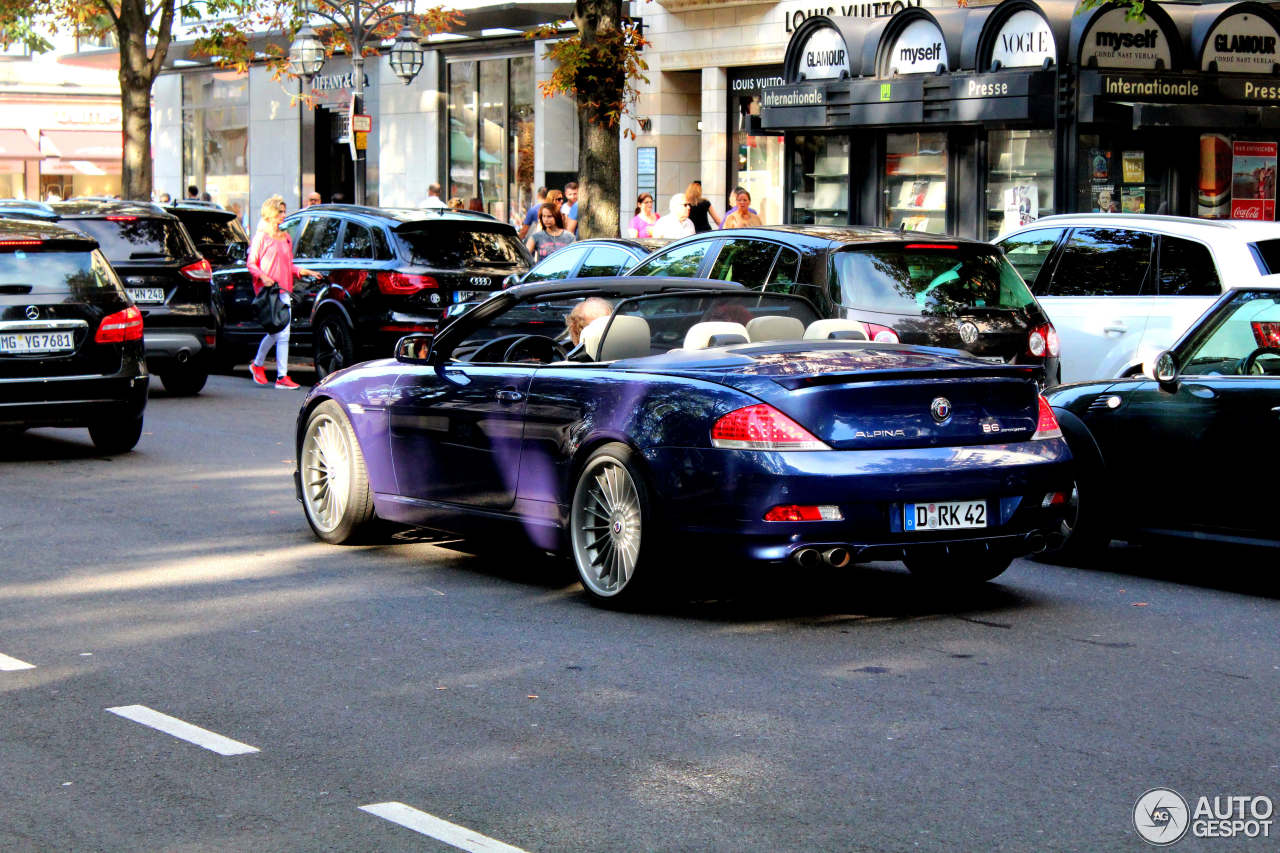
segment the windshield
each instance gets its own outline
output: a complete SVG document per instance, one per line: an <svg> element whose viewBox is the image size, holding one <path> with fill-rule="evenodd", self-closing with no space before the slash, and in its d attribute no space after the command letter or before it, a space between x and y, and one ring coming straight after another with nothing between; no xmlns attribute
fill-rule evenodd
<svg viewBox="0 0 1280 853"><path fill-rule="evenodd" d="M882 246L838 252L833 258L841 305L909 316L951 316L970 313L976 309L1021 309L1035 302L1028 287L1002 253L978 246L908 244L897 246Z"/></svg>
<svg viewBox="0 0 1280 853"><path fill-rule="evenodd" d="M166 219L125 217L120 219L64 219L63 224L68 225L96 239L107 258L114 262L153 259L178 259L188 257L194 254L178 222Z"/></svg>
<svg viewBox="0 0 1280 853"><path fill-rule="evenodd" d="M97 250L36 250L17 249L8 251L0 250L0 287L18 287L22 294L71 293L82 296L92 291L106 289L121 289L118 280L104 257Z"/></svg>
<svg viewBox="0 0 1280 853"><path fill-rule="evenodd" d="M462 268L470 266L487 266L510 267L527 266L526 256L516 234L499 231L478 230L475 223L446 223L429 223L424 228L400 228L394 232L404 254L412 264L437 268Z"/></svg>

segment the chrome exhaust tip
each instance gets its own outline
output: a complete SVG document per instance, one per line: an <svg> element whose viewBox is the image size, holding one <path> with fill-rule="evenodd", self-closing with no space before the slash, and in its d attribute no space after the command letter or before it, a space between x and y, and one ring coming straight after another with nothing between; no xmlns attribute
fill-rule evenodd
<svg viewBox="0 0 1280 853"><path fill-rule="evenodd" d="M840 546L827 549L822 555L823 559L827 565L836 568L843 568L850 564L852 559L849 549Z"/></svg>
<svg viewBox="0 0 1280 853"><path fill-rule="evenodd" d="M1044 552L1048 546L1044 534L1035 531L1026 535L1024 542L1029 549L1030 553L1037 554Z"/></svg>
<svg viewBox="0 0 1280 853"><path fill-rule="evenodd" d="M191 353L189 349L184 347L178 350L175 357L178 364L185 364L191 359Z"/></svg>
<svg viewBox="0 0 1280 853"><path fill-rule="evenodd" d="M793 559L801 568L810 569L816 569L822 564L822 557L817 549L808 547L798 549L793 555Z"/></svg>

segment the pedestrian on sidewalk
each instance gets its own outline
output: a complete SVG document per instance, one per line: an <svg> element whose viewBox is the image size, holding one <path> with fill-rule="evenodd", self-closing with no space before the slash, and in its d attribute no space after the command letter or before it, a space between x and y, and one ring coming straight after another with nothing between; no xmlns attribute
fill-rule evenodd
<svg viewBox="0 0 1280 853"><path fill-rule="evenodd" d="M670 213L658 219L650 229L650 236L657 238L678 239L696 233L694 224L689 217L690 205L683 194L676 194L671 197L669 207Z"/></svg>
<svg viewBox="0 0 1280 853"><path fill-rule="evenodd" d="M261 209L261 221L251 244L246 265L252 276L255 296L264 287L274 284L279 286L279 297L291 310L291 297L295 277L319 275L314 271L294 265L291 238L279 227L286 214L286 204L281 196L273 195L264 202ZM275 346L277 375L275 385L276 389L293 390L300 386L288 377L288 354L291 317L280 332L265 335L250 366L253 379L259 385L269 384L264 367L265 358L271 347Z"/></svg>
<svg viewBox="0 0 1280 853"><path fill-rule="evenodd" d="M685 199L690 205L689 219L693 222L696 233L703 233L716 229L721 219L709 201L703 197L701 183L693 180L687 187L685 193Z"/></svg>
<svg viewBox="0 0 1280 853"><path fill-rule="evenodd" d="M534 256L536 261L541 261L551 254L575 241L575 236L564 227L564 219L558 204L548 202L543 205L540 211L541 228L530 235L526 242L526 247Z"/></svg>

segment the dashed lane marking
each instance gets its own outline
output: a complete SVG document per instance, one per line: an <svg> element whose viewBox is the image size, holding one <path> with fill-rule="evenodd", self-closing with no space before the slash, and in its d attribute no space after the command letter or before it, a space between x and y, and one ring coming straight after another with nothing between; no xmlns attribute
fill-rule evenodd
<svg viewBox="0 0 1280 853"><path fill-rule="evenodd" d="M385 802L358 807L364 811L414 831L471 853L527 853L521 849L488 837L462 826L452 823L399 802Z"/></svg>
<svg viewBox="0 0 1280 853"><path fill-rule="evenodd" d="M36 668L35 665L1 654L0 655L0 671L15 671Z"/></svg>
<svg viewBox="0 0 1280 853"><path fill-rule="evenodd" d="M105 710L117 715L168 734L174 737L197 745L222 755L234 755L259 752L258 748L234 740L141 705L132 705L109 708Z"/></svg>

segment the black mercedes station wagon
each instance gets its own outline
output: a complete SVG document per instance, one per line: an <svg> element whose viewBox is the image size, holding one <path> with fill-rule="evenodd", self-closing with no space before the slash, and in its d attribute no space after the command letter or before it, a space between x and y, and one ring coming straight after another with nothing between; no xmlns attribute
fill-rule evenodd
<svg viewBox="0 0 1280 853"><path fill-rule="evenodd" d="M397 340L408 333L433 333L451 304L482 299L501 289L506 276L527 272L533 261L513 227L483 213L442 209L405 209L329 204L308 207L288 215L281 226L292 238L296 264L321 274L315 281L295 281L291 343L304 353L310 347L318 378L362 360L392 355ZM250 275L242 265L214 272L228 314L224 335L229 350L223 362L248 360L263 334L252 309L253 288Z"/></svg>
<svg viewBox="0 0 1280 853"><path fill-rule="evenodd" d="M993 362L1042 365L1045 384L1056 384L1060 375L1058 336L1041 306L1000 249L981 242L930 234L868 227L783 226L714 231L680 239L631 268L630 275L699 277L734 281L749 287L806 296L824 317L858 320L871 340L961 349Z"/></svg>
<svg viewBox="0 0 1280 853"><path fill-rule="evenodd" d="M196 394L203 388L212 365L222 317L221 303L213 289L211 264L200 253L179 220L159 206L149 203L92 199L81 199L51 204L61 224L83 232L97 241L144 318L146 357L150 371L158 375L167 391L178 396Z"/></svg>
<svg viewBox="0 0 1280 853"><path fill-rule="evenodd" d="M0 218L0 432L19 432L32 427L88 427L95 446L109 454L133 449L141 434L149 381L143 350L143 317L93 239L55 224Z"/></svg>

